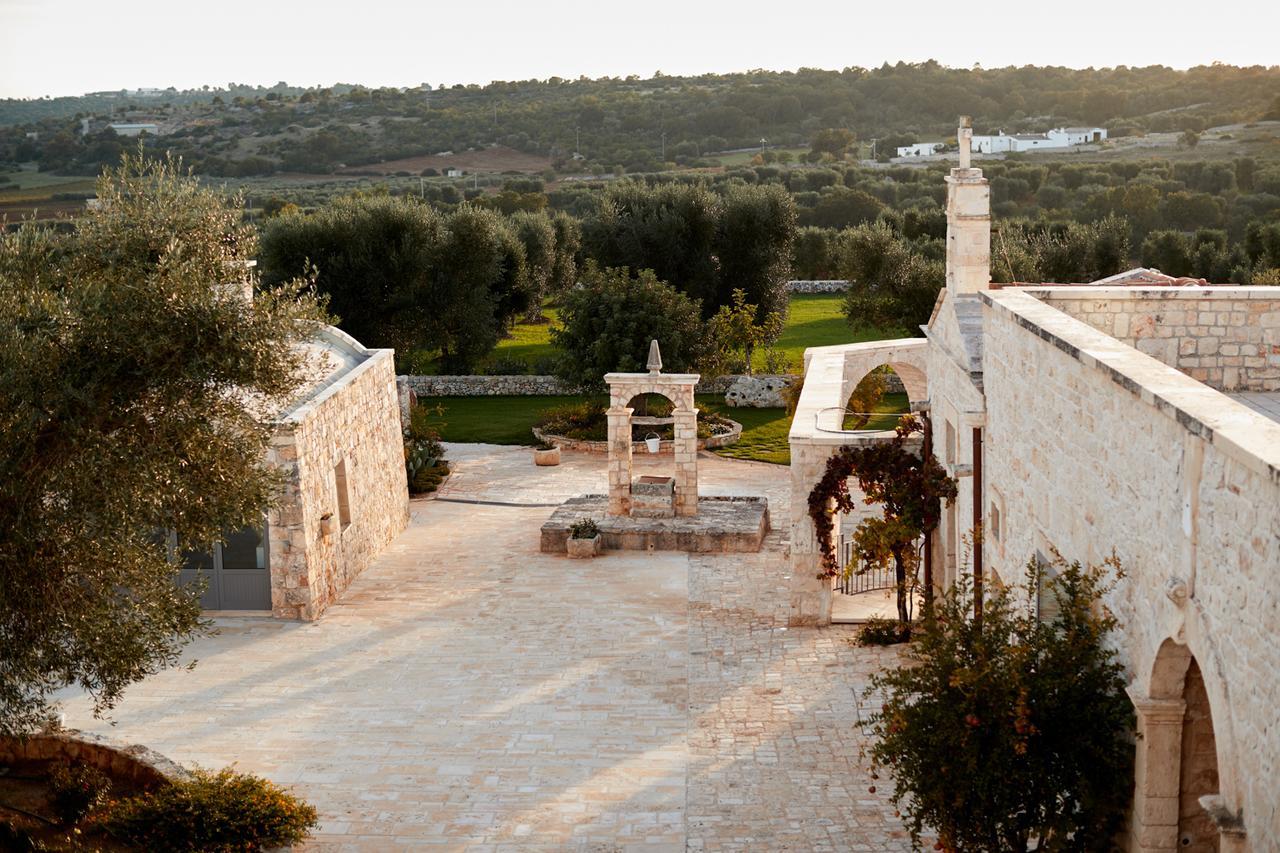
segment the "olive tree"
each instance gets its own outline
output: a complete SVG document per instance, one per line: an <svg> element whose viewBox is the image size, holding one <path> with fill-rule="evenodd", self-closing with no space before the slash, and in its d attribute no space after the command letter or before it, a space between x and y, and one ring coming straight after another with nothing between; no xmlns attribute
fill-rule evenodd
<svg viewBox="0 0 1280 853"><path fill-rule="evenodd" d="M180 548L203 548L229 530L259 522L280 486L264 459L271 430L267 419L294 395L308 372L301 344L325 317L307 282L293 279L249 301L239 283L253 280L246 262L256 251L255 232L241 223L240 202L201 188L174 164L127 157L98 181L99 204L64 234L29 224L0 237L0 588L0 732L27 730L49 714L51 693L73 683L93 695L98 713L114 705L127 685L176 662L182 646L203 630L197 589L178 587L163 531L176 531Z"/></svg>

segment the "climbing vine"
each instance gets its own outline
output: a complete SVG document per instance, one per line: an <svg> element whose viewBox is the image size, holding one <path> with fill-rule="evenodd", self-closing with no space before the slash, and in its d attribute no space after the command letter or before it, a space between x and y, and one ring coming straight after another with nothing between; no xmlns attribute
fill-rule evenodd
<svg viewBox="0 0 1280 853"><path fill-rule="evenodd" d="M854 547L865 565L879 567L894 565L898 586L898 617L906 622L906 578L915 561L914 543L938 527L943 505L953 503L957 494L957 484L931 454L918 453L907 446L913 436L924 433L925 423L918 415L906 415L898 422L893 439L862 447L843 447L827 461L826 470L808 497L808 510L815 527L821 558L822 578L832 578L845 569L839 562L832 540L834 528L833 513L851 511L856 504L848 489L848 480L855 477L867 503L881 505L881 517L866 517L854 532Z"/></svg>

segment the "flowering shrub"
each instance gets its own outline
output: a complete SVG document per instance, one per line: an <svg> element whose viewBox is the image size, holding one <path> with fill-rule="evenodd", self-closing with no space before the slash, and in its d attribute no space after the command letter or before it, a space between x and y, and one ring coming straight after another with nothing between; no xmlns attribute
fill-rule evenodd
<svg viewBox="0 0 1280 853"><path fill-rule="evenodd" d="M907 665L874 675L868 694L884 694L882 709L870 718L872 775L886 768L895 782L893 796L917 845L926 827L938 833L940 849L949 851L1108 850L1122 822L1132 788L1133 712L1125 691L1125 672L1106 640L1118 622L1100 601L1122 573L1115 557L1100 566L1068 565L1055 554L1053 578L1036 560L1029 564L1025 583L1019 590L998 587L985 600L981 622L974 622L970 582L964 577L935 605L934 616L915 632ZM1050 594L1058 606L1038 614L1036 606Z"/></svg>

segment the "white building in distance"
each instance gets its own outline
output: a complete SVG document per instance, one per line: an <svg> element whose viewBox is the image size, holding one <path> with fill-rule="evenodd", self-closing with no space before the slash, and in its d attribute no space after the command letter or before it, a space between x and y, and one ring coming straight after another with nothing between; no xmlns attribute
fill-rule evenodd
<svg viewBox="0 0 1280 853"><path fill-rule="evenodd" d="M944 151L946 147L945 143L941 142L925 142L896 148L898 157L912 157L929 156Z"/></svg>
<svg viewBox="0 0 1280 853"><path fill-rule="evenodd" d="M973 152L986 154L1018 152L1047 149L1062 149L1078 145L1101 141L1107 139L1107 129L1098 127L1059 127L1040 134L1016 134L1008 135L1002 132L995 135L973 135Z"/></svg>
<svg viewBox="0 0 1280 853"><path fill-rule="evenodd" d="M158 132L158 125L154 123L113 123L108 126L119 136L130 137L135 137L144 132L155 136Z"/></svg>

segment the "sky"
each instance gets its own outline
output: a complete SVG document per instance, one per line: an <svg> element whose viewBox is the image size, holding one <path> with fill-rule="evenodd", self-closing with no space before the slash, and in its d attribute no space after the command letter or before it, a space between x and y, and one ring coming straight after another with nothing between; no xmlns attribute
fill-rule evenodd
<svg viewBox="0 0 1280 853"><path fill-rule="evenodd" d="M1280 3L1275 0L1164 0L1004 0L966 3L929 0L807 0L803 2L656 0L622 3L611 0L471 0L467 2L286 0L0 0L0 97L42 97L127 88L224 86L228 83L322 85L344 82L376 86L448 85L506 80L720 72L766 69L873 67L885 62L934 60L956 67L1045 64L1087 67L1160 64L1181 68L1218 61L1238 65L1280 65Z"/></svg>

